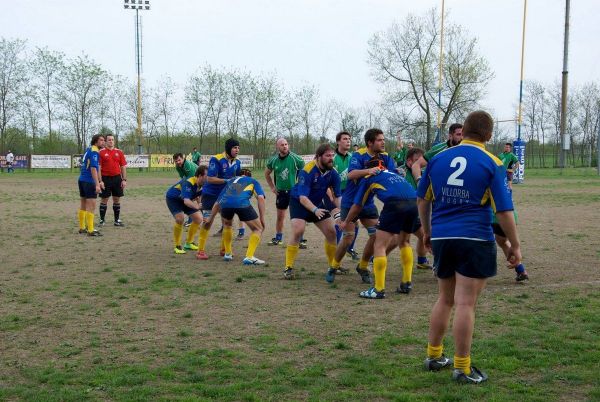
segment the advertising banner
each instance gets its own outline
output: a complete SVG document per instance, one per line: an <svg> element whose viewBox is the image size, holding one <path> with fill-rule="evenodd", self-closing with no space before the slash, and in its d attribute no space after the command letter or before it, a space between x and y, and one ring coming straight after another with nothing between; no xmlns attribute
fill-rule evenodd
<svg viewBox="0 0 600 402"><path fill-rule="evenodd" d="M81 166L81 161L83 156L82 154L78 154L76 155L72 155L71 164L72 162L72 168L77 168L78 170Z"/></svg>
<svg viewBox="0 0 600 402"><path fill-rule="evenodd" d="M513 183L523 183L524 179L525 162L525 158L526 142L522 140L515 140L513 143L513 153L517 156L519 163L519 168L514 172Z"/></svg>
<svg viewBox="0 0 600 402"><path fill-rule="evenodd" d="M148 168L150 165L150 155L145 154L147 155L125 155L125 158L127 163L127 167L130 168Z"/></svg>
<svg viewBox="0 0 600 402"><path fill-rule="evenodd" d="M168 154L151 154L150 157L150 167L153 168L174 168L175 166L174 164L172 155Z"/></svg>
<svg viewBox="0 0 600 402"><path fill-rule="evenodd" d="M70 169L72 165L72 159L70 155L31 155L31 168L51 168L66 169Z"/></svg>
<svg viewBox="0 0 600 402"><path fill-rule="evenodd" d="M300 155L303 160L306 163L304 164L311 162L313 159L314 161L315 155L313 154L309 155Z"/></svg>
<svg viewBox="0 0 600 402"><path fill-rule="evenodd" d="M12 163L12 168L27 168L28 166L28 159L27 155L15 155L14 158L13 165ZM1 157L0 155L0 167L5 168L7 168L6 160L6 156L2 155Z"/></svg>

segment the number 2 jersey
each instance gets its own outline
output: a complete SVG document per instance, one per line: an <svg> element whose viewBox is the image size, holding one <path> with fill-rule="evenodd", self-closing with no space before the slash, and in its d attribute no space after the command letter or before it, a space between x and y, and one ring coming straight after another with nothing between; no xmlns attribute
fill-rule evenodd
<svg viewBox="0 0 600 402"><path fill-rule="evenodd" d="M418 197L432 201L432 239L465 239L487 241L495 241L491 225L492 212L499 212L513 210L513 205L504 167L499 159L487 151L482 143L463 139L461 144L442 151L429 161L425 174L419 184L417 192Z"/></svg>
<svg viewBox="0 0 600 402"><path fill-rule="evenodd" d="M253 178L245 176L240 176L229 180L228 180L224 188L221 192L217 200L223 209L230 208L246 208L251 206L251 201L252 196L266 196L259 182Z"/></svg>

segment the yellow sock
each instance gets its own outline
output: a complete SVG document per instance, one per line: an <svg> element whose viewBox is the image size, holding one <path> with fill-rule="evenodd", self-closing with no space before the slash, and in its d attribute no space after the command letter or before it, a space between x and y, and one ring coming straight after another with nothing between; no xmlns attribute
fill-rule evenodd
<svg viewBox="0 0 600 402"><path fill-rule="evenodd" d="M286 267L293 267L299 250L299 245L288 245L286 249Z"/></svg>
<svg viewBox="0 0 600 402"><path fill-rule="evenodd" d="M402 282L406 283L412 281L413 262L413 251L411 246L407 246L400 249L400 259L403 267Z"/></svg>
<svg viewBox="0 0 600 402"><path fill-rule="evenodd" d="M365 260L361 258L361 260L359 262L359 268L365 270L368 268L368 260Z"/></svg>
<svg viewBox="0 0 600 402"><path fill-rule="evenodd" d="M192 222L188 229L187 237L186 239L186 243L193 243L194 238L199 226L199 224L195 222Z"/></svg>
<svg viewBox="0 0 600 402"><path fill-rule="evenodd" d="M173 239L174 247L181 246L181 237L183 230L183 224L179 224L175 223L173 229Z"/></svg>
<svg viewBox="0 0 600 402"><path fill-rule="evenodd" d="M222 241L224 249L226 254L232 254L233 231L232 227L225 227L223 228L222 237Z"/></svg>
<svg viewBox="0 0 600 402"><path fill-rule="evenodd" d="M383 256L384 257L375 257L373 261L373 271L375 279L375 288L378 292L385 289L385 274L387 266L387 257Z"/></svg>
<svg viewBox="0 0 600 402"><path fill-rule="evenodd" d="M432 345L428 343L427 348L427 357L429 358L436 359L441 357L443 353L443 345L436 346L432 346Z"/></svg>
<svg viewBox="0 0 600 402"><path fill-rule="evenodd" d="M248 246L246 254L246 257L250 258L253 257L256 250L259 244L261 239L259 235L255 233L251 233L250 238L249 236Z"/></svg>
<svg viewBox="0 0 600 402"><path fill-rule="evenodd" d="M94 231L94 213L92 212L86 212L86 217L85 215L86 221L87 231L90 233Z"/></svg>
<svg viewBox="0 0 600 402"><path fill-rule="evenodd" d="M454 368L462 370L465 374L469 375L471 372L471 360L470 355L469 355L465 357L460 357L455 355L454 358Z"/></svg>
<svg viewBox="0 0 600 402"><path fill-rule="evenodd" d="M206 242L209 234L209 231L203 227L201 228L200 228L198 244L199 251L205 251Z"/></svg>
<svg viewBox="0 0 600 402"><path fill-rule="evenodd" d="M87 211L79 209L78 212L79 229L82 230L86 228L86 217Z"/></svg>
<svg viewBox="0 0 600 402"><path fill-rule="evenodd" d="M341 266L341 262L336 260L335 257L330 265L332 268L336 269L340 267Z"/></svg>
<svg viewBox="0 0 600 402"><path fill-rule="evenodd" d="M324 245L325 251L325 253L327 257L329 266L332 266L333 262L335 259L335 254L337 247L336 243L328 243L326 240Z"/></svg>
<svg viewBox="0 0 600 402"><path fill-rule="evenodd" d="M223 251L225 250L225 246L223 238L223 234L222 233L220 245L220 250Z"/></svg>

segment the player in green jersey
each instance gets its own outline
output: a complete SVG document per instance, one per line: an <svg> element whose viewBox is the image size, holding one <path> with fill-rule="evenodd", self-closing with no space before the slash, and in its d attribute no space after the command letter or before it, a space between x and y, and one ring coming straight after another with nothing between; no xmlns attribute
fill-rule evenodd
<svg viewBox="0 0 600 402"><path fill-rule="evenodd" d="M502 162L507 171L507 177L509 186L512 190L512 184L514 171L518 169L519 165L519 161L517 156L512 152L512 144L507 142L504 147L504 152L499 154L498 157Z"/></svg>
<svg viewBox="0 0 600 402"><path fill-rule="evenodd" d="M459 145L463 138L462 131L462 125L458 123L454 123L449 128L448 140L442 143L436 144L412 165L412 174L417 184L421 177L421 173L429 161L436 155L442 151L453 146Z"/></svg>
<svg viewBox="0 0 600 402"><path fill-rule="evenodd" d="M265 179L271 190L276 196L276 207L277 211L276 228L276 233L274 238L272 238L270 244L275 245L281 244L283 240L283 228L285 217L285 212L288 208L290 200L290 191L295 184L298 171L304 167L304 162L302 158L289 150L289 146L286 138L279 138L276 142L277 153L268 160L265 172ZM273 172L275 180L270 176Z"/></svg>

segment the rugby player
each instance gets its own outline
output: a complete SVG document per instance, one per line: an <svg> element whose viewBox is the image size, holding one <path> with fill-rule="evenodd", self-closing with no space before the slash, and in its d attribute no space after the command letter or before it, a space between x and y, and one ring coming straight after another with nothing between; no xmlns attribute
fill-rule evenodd
<svg viewBox="0 0 600 402"><path fill-rule="evenodd" d="M477 384L487 380L488 375L471 365L471 346L474 327L475 308L479 294L485 287L487 279L496 275L496 248L491 223L491 210L495 211L499 223L510 243L506 258L514 268L521 262L520 244L513 215L513 207L504 166L500 160L485 149L484 143L491 139L493 128L493 118L483 110L469 113L464 123L464 139L461 144L450 148L429 160L426 174L420 182L417 190L419 214L423 228L425 245L433 250L435 272L438 279L439 297L432 309L425 366L429 371L451 366L452 360L443 355L443 339L454 306L453 336L455 345L453 378L456 382Z"/></svg>
<svg viewBox="0 0 600 402"><path fill-rule="evenodd" d="M220 193L226 185L227 180L241 175L241 163L237 156L239 153L239 143L236 139L230 138L225 142L225 152L213 156L209 161L207 184L203 187L202 198L202 206L204 219L207 220L211 215L211 211ZM197 258L202 260L209 259L204 248L208 234L208 229L204 223L200 229L199 240L199 246ZM230 226L226 231L223 227L221 238L221 254L225 255L225 243L228 239L233 238L233 231Z"/></svg>
<svg viewBox="0 0 600 402"><path fill-rule="evenodd" d="M366 131L364 138L366 147L361 148L352 154L348 168L347 185L342 197L341 206L340 220L346 220L347 214L353 204L356 193L361 180L368 175L375 175L378 168L367 168L368 161L375 156L383 160L383 165L387 170L394 171L396 167L395 162L385 151L385 142L383 130L372 128ZM344 230L342 240L337 248L331 268L333 274L346 271L341 268L341 262L348 247L353 242L356 221L360 220L367 230L369 236L360 261L356 269L364 283L371 283L368 267L369 260L373 255L374 236L379 214L372 197L363 207L357 217L352 221L347 223ZM334 279L334 275L328 275L328 278Z"/></svg>
<svg viewBox="0 0 600 402"><path fill-rule="evenodd" d="M242 169L241 176L234 178L228 180L213 206L210 217L205 224L207 230L210 229L215 216L220 211L224 227L224 233L227 231L232 232L233 215L237 215L240 221L246 223L251 231L246 256L243 261L243 265L262 265L266 263L263 260L256 258L254 254L260 242L261 235L265 225L265 194L259 182L251 177L251 172L247 169ZM229 261L233 260L232 245L232 236L224 240L225 253L222 260ZM252 196L256 196L258 205L259 214L257 214L250 202ZM206 236L202 240L206 242Z"/></svg>
<svg viewBox="0 0 600 402"><path fill-rule="evenodd" d="M328 282L333 282L333 276L330 272L336 248L336 240L334 224L329 211L324 207L323 200L326 195L327 189L331 188L334 196L334 214L339 211L341 193L340 188L340 178L338 172L333 168L334 150L329 144L322 144L317 148L314 160L306 164L299 173L297 182L292 189L290 200L290 216L292 233L287 245L285 263L284 278L290 280L295 278L294 265L299 249L299 242L305 230L306 222L314 223L325 237L325 253L327 257L329 269L326 278Z"/></svg>
<svg viewBox="0 0 600 402"><path fill-rule="evenodd" d="M102 134L97 134L92 137L90 147L87 148L82 158L80 171L80 175L78 179L78 184L80 196L80 207L78 212L79 230L79 234L87 233L87 235L92 237L103 236L100 232L94 229L94 214L97 196L101 191L103 186L99 169L99 150L104 146L105 138Z"/></svg>
<svg viewBox="0 0 600 402"><path fill-rule="evenodd" d="M166 202L169 209L175 220L173 231L174 254L185 254L187 250L198 250L198 248L193 242L196 230L202 221L200 198L201 190L207 179L207 167L202 165L197 168L193 177L189 178L183 178L176 184L169 188L166 194ZM192 218L192 224L188 230L186 242L182 248L181 241L185 214Z"/></svg>
<svg viewBox="0 0 600 402"><path fill-rule="evenodd" d="M280 245L283 241L283 230L285 218L285 213L289 206L290 198L290 192L296 181L297 174L304 166L304 162L302 158L296 154L290 151L288 143L285 138L279 138L276 142L277 153L273 157L268 160L264 174L267 183L272 192L276 195L276 200L275 204L277 213L275 226L276 232L275 237L271 239L270 245ZM271 173L273 173L275 180L271 177Z"/></svg>
<svg viewBox="0 0 600 402"><path fill-rule="evenodd" d="M414 188L403 178L394 171L388 171L379 156L375 156L367 163L367 167L376 169L374 174L364 177L356 192L353 203L342 225L344 227L358 217L363 206L373 201L375 196L384 203L375 235L373 269L374 277L374 286L367 290L360 293L360 297L374 299L381 299L385 297L385 274L387 266L387 246L396 234L400 237L401 244L408 243L409 236L420 228L416 203L416 193ZM407 248L401 248L401 258L403 265L403 280L401 284L402 293L409 293L412 288L411 280L413 260L412 255L412 249L409 244ZM405 254L409 254L409 258L405 258Z"/></svg>
<svg viewBox="0 0 600 402"><path fill-rule="evenodd" d="M422 176L422 172L433 157L444 150L457 145L462 141L463 137L462 130L463 126L457 122L449 126L448 140L444 142L435 145L421 157L412 165L411 172L416 183L418 183Z"/></svg>

